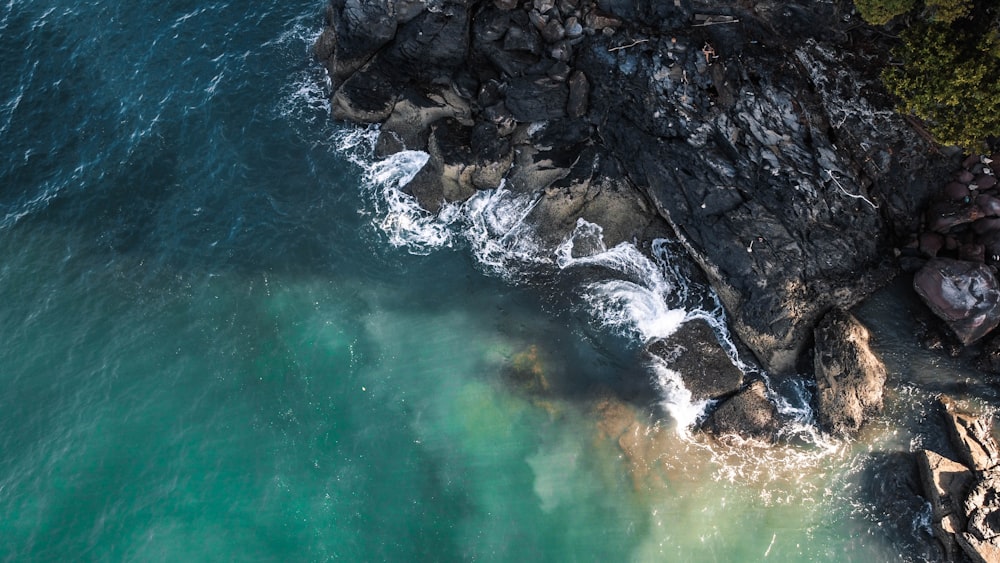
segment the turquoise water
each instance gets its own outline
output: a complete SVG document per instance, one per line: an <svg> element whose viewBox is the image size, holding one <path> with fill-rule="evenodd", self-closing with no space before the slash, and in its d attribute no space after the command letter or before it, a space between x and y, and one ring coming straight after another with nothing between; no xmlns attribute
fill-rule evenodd
<svg viewBox="0 0 1000 563"><path fill-rule="evenodd" d="M2 561L356 561L473 560L500 561L864 561L919 557L927 532L912 518L900 525L868 499L862 480L872 450L908 448L912 432L886 420L853 445L813 439L797 446L713 445L676 427L678 411L640 354L634 333L678 309L654 295L671 283L580 286L567 274L545 284L527 283L514 264L532 249L489 239L507 219L487 213L428 224L386 190L413 162L373 163L365 151L366 134L330 122L323 102L325 77L308 52L321 25L322 1L231 3L12 0L0 9L0 144L6 157L0 167L0 555ZM635 310L650 317L630 333L616 300L629 291L641 300ZM918 389L895 398L901 417L926 397Z"/></svg>

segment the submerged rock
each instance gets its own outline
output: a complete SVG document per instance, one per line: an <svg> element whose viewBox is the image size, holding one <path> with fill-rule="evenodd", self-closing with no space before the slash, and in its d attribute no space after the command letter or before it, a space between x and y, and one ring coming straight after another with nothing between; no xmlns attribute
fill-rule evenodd
<svg viewBox="0 0 1000 563"><path fill-rule="evenodd" d="M754 438L770 442L776 439L780 424L776 407L768 398L765 383L760 380L755 380L747 387L722 403L706 420L703 427L710 432L718 436L735 435Z"/></svg>
<svg viewBox="0 0 1000 563"><path fill-rule="evenodd" d="M841 309L834 309L825 315L815 330L814 370L817 387L817 418L822 430L841 436L853 436L869 417L880 412L882 408L883 389L887 374L885 366L870 347L868 330L851 314Z"/></svg>
<svg viewBox="0 0 1000 563"><path fill-rule="evenodd" d="M691 392L693 401L724 398L737 392L743 386L743 374L733 363L726 352L722 349L712 328L703 320L697 319L685 323L672 335L667 338L656 340L647 345L647 351L662 360L667 367L680 374L685 386Z"/></svg>

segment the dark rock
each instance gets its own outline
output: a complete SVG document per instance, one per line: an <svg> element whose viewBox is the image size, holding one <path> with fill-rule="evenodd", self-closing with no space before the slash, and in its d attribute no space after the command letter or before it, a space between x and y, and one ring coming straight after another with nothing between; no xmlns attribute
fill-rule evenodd
<svg viewBox="0 0 1000 563"><path fill-rule="evenodd" d="M947 397L941 397L945 426L952 444L962 462L973 470L980 472L995 469L1000 463L1000 452L991 434L991 425L988 419L974 416L966 412L959 410L953 401Z"/></svg>
<svg viewBox="0 0 1000 563"><path fill-rule="evenodd" d="M815 330L815 343L814 366L817 389L817 418L822 430L841 436L853 436L869 417L881 412L883 389L887 374L885 366L872 350L869 343L869 332L852 314L840 309L834 309L825 315Z"/></svg>
<svg viewBox="0 0 1000 563"><path fill-rule="evenodd" d="M930 230L945 234L954 227L972 222L985 216L984 211L976 204L964 199L959 201L943 201L932 204L927 211L927 223Z"/></svg>
<svg viewBox="0 0 1000 563"><path fill-rule="evenodd" d="M534 28L514 27L510 27L504 37L503 49L507 51L525 51L538 56L541 52L541 41L537 32Z"/></svg>
<svg viewBox="0 0 1000 563"><path fill-rule="evenodd" d="M946 197L954 201L967 201L966 198L970 197L970 191L966 183L951 182L945 186L944 193Z"/></svg>
<svg viewBox="0 0 1000 563"><path fill-rule="evenodd" d="M1000 324L1000 290L993 270L987 265L944 258L933 258L914 275L914 288L931 310L939 317L944 320L964 345L968 345L980 339Z"/></svg>
<svg viewBox="0 0 1000 563"><path fill-rule="evenodd" d="M540 13L547 13L555 7L555 0L533 0L533 8Z"/></svg>
<svg viewBox="0 0 1000 563"><path fill-rule="evenodd" d="M994 562L1000 561L1000 472L989 472L981 476L972 488L964 502L964 508L968 521L965 532L955 536L958 542L973 561Z"/></svg>
<svg viewBox="0 0 1000 563"><path fill-rule="evenodd" d="M992 188L997 185L997 177L990 175L980 175L975 178L974 183L979 190L986 190Z"/></svg>
<svg viewBox="0 0 1000 563"><path fill-rule="evenodd" d="M504 37L510 27L511 22L509 14L503 11L486 9L480 14L475 23L475 36L477 40L491 42L499 40Z"/></svg>
<svg viewBox="0 0 1000 563"><path fill-rule="evenodd" d="M428 73L432 76L439 73L441 69L450 69L464 62L469 52L469 11L458 6L451 6L446 9L425 11L399 27L391 45L384 55L391 63L406 69L410 76Z"/></svg>
<svg viewBox="0 0 1000 563"><path fill-rule="evenodd" d="M330 51L329 38L325 39L327 43L316 51L329 52L326 65L336 86L371 60L375 53L390 42L395 37L398 25L414 18L424 10L424 2L417 0L405 0L390 2L369 2L361 0L339 0L332 3L331 26L335 33L334 49Z"/></svg>
<svg viewBox="0 0 1000 563"><path fill-rule="evenodd" d="M1000 217L990 217L975 221L973 224L973 231L978 235L982 235L991 232L1000 231Z"/></svg>
<svg viewBox="0 0 1000 563"><path fill-rule="evenodd" d="M657 217L654 211L635 188L618 170L611 156L598 149L590 146L583 149L564 175L547 185L542 191L543 196L526 217L536 228L537 238L548 247L553 248L568 237L581 219L601 227L603 242L607 249L623 242L635 242Z"/></svg>
<svg viewBox="0 0 1000 563"><path fill-rule="evenodd" d="M422 96L419 92L409 91L395 104L391 114L381 127L376 146L376 156L383 157L405 150L426 150L430 125L440 119L453 118L470 123L471 110L467 102L448 89Z"/></svg>
<svg viewBox="0 0 1000 563"><path fill-rule="evenodd" d="M743 374L733 363L721 346L712 328L705 321L696 319L687 322L679 328L677 332L666 338L656 340L648 344L646 348L649 353L662 360L667 367L680 374L685 386L692 393L692 399L696 401L723 398L738 391L743 386Z"/></svg>
<svg viewBox="0 0 1000 563"><path fill-rule="evenodd" d="M587 13L584 20L586 27L596 30L602 30L606 28L612 28L612 29L620 27L622 23L620 19L611 15L602 13L599 10L592 10Z"/></svg>
<svg viewBox="0 0 1000 563"><path fill-rule="evenodd" d="M564 25L565 37L574 38L580 37L583 33L583 28L577 17L573 16L567 18Z"/></svg>
<svg viewBox="0 0 1000 563"><path fill-rule="evenodd" d="M765 369L777 374L796 372L818 318L832 307L851 307L892 276L891 251L902 234L916 232L926 198L953 173L903 119L889 111L869 58L838 47L839 34L826 33L837 19L831 6L819 6L811 21L808 10L769 3L747 8L728 7L741 24L690 29L693 3L632 0L509 2L332 0L330 24L336 35L317 42L316 53L325 54L335 87L334 112L341 118L364 121L383 120L393 112L399 95L411 88L425 95L448 86L460 67L473 79L455 89L464 98L479 84L479 100L469 100L471 123L458 115L440 117L463 121L460 137L492 153L506 152L484 140L493 131L517 152L506 181L509 188L554 198L539 208L538 217L572 217L581 193L598 194L587 209L605 208L603 202L643 202L669 223L686 251L703 269L727 310L735 334L750 347ZM492 183L492 177L474 180L480 161L471 146L453 165L434 155L410 187L431 207ZM626 167L618 179L605 172L590 174L582 155L595 146ZM568 114L585 123L586 139L568 139L516 123L549 122L547 129L558 130ZM393 124L380 148L384 151L421 145L421 134L405 135ZM955 252L968 238L942 223L943 252ZM616 217L635 203L613 204L597 215ZM608 224L605 235L627 236L637 230ZM561 24L564 38L546 46L534 20L552 41ZM699 52L707 39L716 47L714 59ZM627 30L612 42L599 31ZM583 74L565 78L569 67ZM421 119L410 131L428 127ZM794 41L776 38L786 31ZM639 196L619 195L635 188Z"/></svg>
<svg viewBox="0 0 1000 563"><path fill-rule="evenodd" d="M541 35L544 40L549 43L555 43L561 40L565 37L565 30L562 24L557 19L552 19L541 29Z"/></svg>
<svg viewBox="0 0 1000 563"><path fill-rule="evenodd" d="M565 39L554 46L549 53L552 58L557 61L566 62L570 61L573 57L573 47L571 42Z"/></svg>
<svg viewBox="0 0 1000 563"><path fill-rule="evenodd" d="M925 232L920 235L919 240L919 248L922 253L929 257L935 257L944 245L944 238L941 234L932 232Z"/></svg>
<svg viewBox="0 0 1000 563"><path fill-rule="evenodd" d="M780 426L777 409L767 396L766 387L763 381L755 380L747 387L723 403L709 415L704 425L705 429L719 436L733 434L740 436L757 438L766 441L774 441Z"/></svg>
<svg viewBox="0 0 1000 563"><path fill-rule="evenodd" d="M326 26L313 45L313 52L315 57L321 61L325 61L334 54L336 46L336 32L332 27Z"/></svg>
<svg viewBox="0 0 1000 563"><path fill-rule="evenodd" d="M558 61L550 67L546 74L554 80L561 82L565 81L570 77L571 68L564 62ZM570 98L572 101L572 85L570 85ZM574 117L580 117L579 115Z"/></svg>
<svg viewBox="0 0 1000 563"><path fill-rule="evenodd" d="M516 147L515 163L507 179L506 186L515 192L536 194L547 188L557 181L568 176L571 170L591 144L591 128L585 121L565 119L549 123L542 128L520 127L512 137ZM580 174L585 174L584 169L579 169Z"/></svg>
<svg viewBox="0 0 1000 563"><path fill-rule="evenodd" d="M1000 217L1000 200L992 196L984 194L976 197L976 203L983 212L983 215L990 217Z"/></svg>
<svg viewBox="0 0 1000 563"><path fill-rule="evenodd" d="M958 259L963 261L976 262L980 263L985 262L985 247L983 244L971 243L963 244L959 247Z"/></svg>
<svg viewBox="0 0 1000 563"><path fill-rule="evenodd" d="M565 115L568 95L567 85L547 77L539 78L517 78L511 79L508 85L505 104L516 120L520 122L529 122L542 121L560 118Z"/></svg>
<svg viewBox="0 0 1000 563"><path fill-rule="evenodd" d="M915 222L927 182L886 156L885 167L870 172L897 187L879 192L893 195L879 201L846 152L842 141L811 125L825 122L828 107L837 107L854 142L892 145L895 141L872 139L873 128L853 120L859 111L844 96L844 92L860 92L864 88L856 79L829 69L843 66L820 51L800 50L800 64L812 70L808 78L767 71L782 64L761 52L753 52L756 79L736 69L724 72L733 104L723 109L711 96L716 87L710 73L695 79L694 61L705 58L680 36L676 42L663 38L611 53L604 44L587 49L578 57L577 66L592 79L588 115L602 115L601 137L620 154L630 174L677 233L688 252L702 266L726 308L735 332L768 371L778 374L794 374L817 321L831 306L850 308L890 277L888 233L893 226L883 220L882 209L892 209L891 216ZM687 53L690 62L672 64L662 53ZM889 135L906 130L904 123L874 128ZM738 68L747 68L749 53L745 53ZM900 166L899 177L882 172ZM803 80L812 82L815 88L801 88ZM835 88L829 77L839 75Z"/></svg>
<svg viewBox="0 0 1000 563"><path fill-rule="evenodd" d="M891 537L897 552L914 561L942 561L947 560L939 542L928 542L922 526L915 529L915 524L926 511L928 500L922 486L923 481L917 458L920 454L898 451L876 451L865 455L858 481L860 488L856 493L856 500L878 514L878 533L884 537Z"/></svg>
<svg viewBox="0 0 1000 563"><path fill-rule="evenodd" d="M994 335L985 344L981 357L982 369L989 371L995 374L1000 374L1000 335Z"/></svg>
<svg viewBox="0 0 1000 563"><path fill-rule="evenodd" d="M477 189L497 186L513 159L513 154L509 144L504 140L494 137L496 145L487 150L473 151L474 128L465 126L453 119L445 119L433 124L428 140L428 152L430 157L427 163L404 188L404 191L414 196L425 209L436 213L444 203L462 201L469 198Z"/></svg>
<svg viewBox="0 0 1000 563"><path fill-rule="evenodd" d="M587 112L587 108L589 92L589 83L585 74L581 71L577 70L569 78L569 91L566 111L569 116L573 118L579 118L585 116Z"/></svg>
<svg viewBox="0 0 1000 563"><path fill-rule="evenodd" d="M351 75L334 93L331 99L331 110L334 118L357 123L378 123L388 118L393 110L399 93L394 83L380 62L376 60Z"/></svg>

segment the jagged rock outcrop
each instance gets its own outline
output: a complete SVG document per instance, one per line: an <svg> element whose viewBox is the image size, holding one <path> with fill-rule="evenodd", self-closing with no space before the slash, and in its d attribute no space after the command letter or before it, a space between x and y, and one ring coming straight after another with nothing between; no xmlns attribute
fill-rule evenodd
<svg viewBox="0 0 1000 563"><path fill-rule="evenodd" d="M880 412L882 408L883 389L887 376L886 367L870 347L868 330L850 313L841 309L834 309L825 315L815 330L814 370L817 387L816 401L817 405L816 414L820 427L825 431L841 436L854 436L869 417Z"/></svg>
<svg viewBox="0 0 1000 563"><path fill-rule="evenodd" d="M948 397L941 397L943 421L951 442L961 461L951 460L933 451L921 450L917 454L925 496L932 506L932 527L949 561L961 560L962 552L975 562L1000 562L1000 466L1000 456L997 445L992 436L990 420L960 410Z"/></svg>
<svg viewBox="0 0 1000 563"><path fill-rule="evenodd" d="M812 0L796 3L715 4L704 0L555 0L511 1L388 0L372 3L332 0L327 27L314 48L331 71L334 116L361 122L386 121L380 152L407 149L427 150L432 156L408 189L428 210L496 185L502 175L507 189L536 198L532 216L548 249L567 236L580 217L603 226L606 245L645 233L649 224L665 221L718 293L736 335L771 374L793 374L802 363L816 322L831 307L849 308L891 277L895 235L915 226L920 206L952 164L931 156L928 144L891 110L871 69L879 53L841 48L849 33L833 4Z"/></svg>

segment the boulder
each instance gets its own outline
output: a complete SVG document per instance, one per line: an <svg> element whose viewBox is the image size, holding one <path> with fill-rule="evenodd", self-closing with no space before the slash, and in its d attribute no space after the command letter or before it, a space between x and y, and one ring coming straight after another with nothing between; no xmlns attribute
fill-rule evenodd
<svg viewBox="0 0 1000 563"><path fill-rule="evenodd" d="M969 467L978 472L996 469L1000 463L1000 451L996 442L992 437L990 421L986 418L974 416L966 412L961 411L950 398L942 396L940 400L946 430L953 446L962 462Z"/></svg>
<svg viewBox="0 0 1000 563"><path fill-rule="evenodd" d="M646 346L646 351L662 360L667 367L680 374L685 386L691 392L693 401L724 398L739 391L743 383L743 373L737 368L719 343L714 331L704 320L696 319L685 323L673 334L666 338L654 340Z"/></svg>
<svg viewBox="0 0 1000 563"><path fill-rule="evenodd" d="M821 50L802 48L795 66L809 75L769 71L783 66L779 54L753 51L753 79L738 69L747 68L749 52L743 52L739 65L716 61L721 82L713 77L715 71L698 76L696 61L704 62L701 46L681 37L649 37L650 41L610 53L605 45L584 50L576 65L591 78L588 115L601 115L600 137L620 155L633 181L645 191L656 209L671 225L686 250L703 269L727 311L734 333L746 344L769 373L796 374L818 319L832 307L850 308L891 278L888 216L916 218L927 181L908 166L900 166L897 177L871 170L880 179L874 183L860 172L841 135L875 146L893 146L896 142L879 136L902 134L908 127L896 118L876 128L854 121L857 113L874 114L857 106L867 88L857 77L839 70L844 61L833 61ZM822 129L809 124L827 123L831 106L845 119L842 130ZM728 102L722 103L718 83L725 86ZM886 171L897 167L887 153ZM892 190L892 202L878 199ZM922 141L907 138L906 144L924 145Z"/></svg>
<svg viewBox="0 0 1000 563"><path fill-rule="evenodd" d="M815 330L814 374L817 385L817 418L820 426L824 431L841 436L851 436L857 433L866 419L882 410L883 389L887 376L885 366L870 347L868 330L850 313L841 309L834 309L825 315Z"/></svg>
<svg viewBox="0 0 1000 563"><path fill-rule="evenodd" d="M968 345L977 341L994 329L1000 322L1000 289L993 269L984 264L944 258L935 258L930 260L915 274L913 284L916 291L928 307L949 326L963 344Z"/></svg>
<svg viewBox="0 0 1000 563"><path fill-rule="evenodd" d="M313 51L322 59L326 59L326 65L335 86L339 86L344 80L371 60L374 54L392 41L396 35L399 24L409 21L421 13L426 7L425 1L417 0L400 0L389 2L371 2L363 0L335 0L331 5L330 19L329 24L335 39L326 34L321 35Z"/></svg>
<svg viewBox="0 0 1000 563"><path fill-rule="evenodd" d="M971 201L966 194L965 198L958 201L952 201L948 200L936 202L930 206L927 212L927 223L930 230L942 233L946 233L953 228L982 218L987 215L982 208Z"/></svg>
<svg viewBox="0 0 1000 563"><path fill-rule="evenodd" d="M764 381L755 380L743 390L721 403L709 416L703 425L704 429L718 436L735 435L754 438L770 442L776 439L780 424L776 407L768 398Z"/></svg>
<svg viewBox="0 0 1000 563"><path fill-rule="evenodd" d="M568 89L566 84L552 79L547 77L528 77L511 79L508 85L506 95L506 106L517 121L522 122L531 122L551 120L564 117L566 112L568 97Z"/></svg>
<svg viewBox="0 0 1000 563"><path fill-rule="evenodd" d="M406 70L410 79L420 75L434 77L465 62L470 48L469 21L469 10L456 5L447 5L441 9L428 9L399 27L390 47L386 51L384 55L390 63Z"/></svg>

